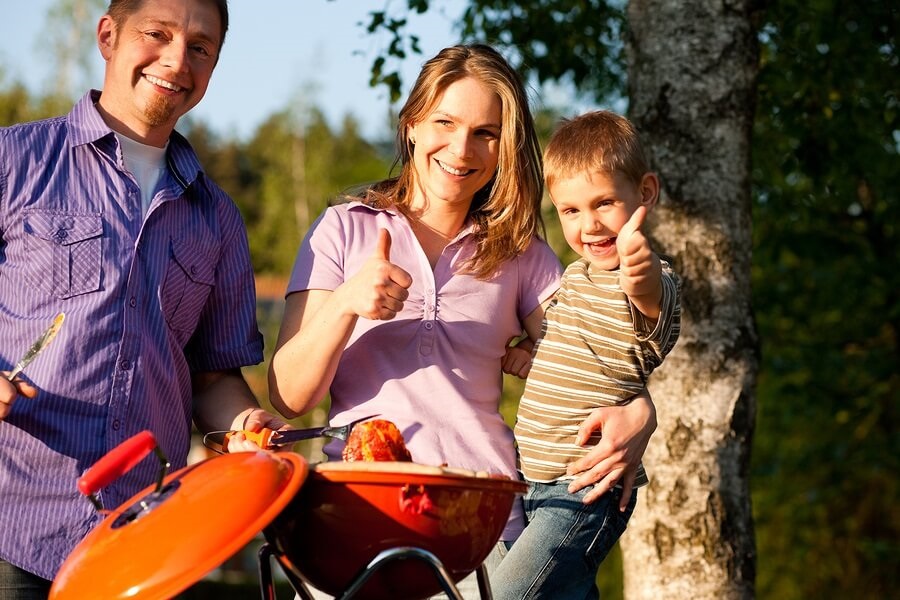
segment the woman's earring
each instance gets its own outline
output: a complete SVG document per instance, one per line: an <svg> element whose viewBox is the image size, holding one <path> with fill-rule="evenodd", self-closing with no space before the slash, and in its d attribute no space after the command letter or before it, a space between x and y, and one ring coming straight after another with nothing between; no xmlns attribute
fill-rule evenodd
<svg viewBox="0 0 900 600"><path fill-rule="evenodd" d="M411 137L409 139L409 143L414 146L416 143L415 138Z"/></svg>

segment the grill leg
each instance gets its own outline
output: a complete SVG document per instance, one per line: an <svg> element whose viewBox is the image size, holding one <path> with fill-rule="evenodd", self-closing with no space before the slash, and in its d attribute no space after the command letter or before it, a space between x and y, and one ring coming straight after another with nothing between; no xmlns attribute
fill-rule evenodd
<svg viewBox="0 0 900 600"><path fill-rule="evenodd" d="M258 553L258 563L262 600L277 600L275 592L274 581L271 568L271 557L276 553L268 543L264 543ZM286 568L282 560L278 561L290 584L295 591L300 600L314 600L308 589L300 579L290 568Z"/></svg>
<svg viewBox="0 0 900 600"><path fill-rule="evenodd" d="M483 563L477 569L477 578L480 600L493 600L492 592L490 587L488 574L487 573L487 569Z"/></svg>
<svg viewBox="0 0 900 600"><path fill-rule="evenodd" d="M343 594L339 596L338 600L348 600L359 591L372 574L383 565L394 560L413 558L421 560L430 565L443 590L451 600L465 600L454 584L447 570L434 554L423 549L414 547L398 547L382 551L365 567L355 576L352 583Z"/></svg>

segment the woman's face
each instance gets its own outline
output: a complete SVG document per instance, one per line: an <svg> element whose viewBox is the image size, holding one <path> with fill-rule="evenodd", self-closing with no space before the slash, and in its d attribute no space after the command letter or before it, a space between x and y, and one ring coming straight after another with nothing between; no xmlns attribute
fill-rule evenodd
<svg viewBox="0 0 900 600"><path fill-rule="evenodd" d="M435 202L464 205L467 211L475 193L488 183L495 173L499 158L502 113L500 100L496 93L474 78L467 77L449 85L430 114L409 128L408 137L414 142L413 161L416 183L416 195L413 201L414 206L433 206Z"/></svg>

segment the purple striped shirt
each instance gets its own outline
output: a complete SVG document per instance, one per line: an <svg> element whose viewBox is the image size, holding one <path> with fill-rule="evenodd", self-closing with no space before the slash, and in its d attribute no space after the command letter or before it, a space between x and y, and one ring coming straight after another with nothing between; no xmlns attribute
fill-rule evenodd
<svg viewBox="0 0 900 600"><path fill-rule="evenodd" d="M95 108L100 92L92 91L79 101L68 116L0 129L0 369L9 369L60 310L67 316L57 338L24 372L41 391L35 400L20 398L0 428L0 557L50 580L74 546L101 518L76 488L76 479L106 452L141 430L151 429L175 469L184 467L189 449L192 411L191 372L225 370L262 361L262 338L256 323L254 283L246 234L238 209L222 190L204 176L196 156L184 138L173 132L167 151L167 170L160 182L146 218L142 219L140 190L125 166L118 142ZM159 464L152 455L100 493L105 508L116 508L155 480Z"/></svg>

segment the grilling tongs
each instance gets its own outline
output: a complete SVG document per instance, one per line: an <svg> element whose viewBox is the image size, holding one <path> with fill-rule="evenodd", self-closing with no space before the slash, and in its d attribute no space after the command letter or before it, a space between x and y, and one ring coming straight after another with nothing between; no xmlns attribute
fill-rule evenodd
<svg viewBox="0 0 900 600"><path fill-rule="evenodd" d="M206 440L212 436L214 440L222 436L222 447L227 448L230 438L237 433L243 433L246 439L255 443L262 448L268 448L292 444L302 440L320 437L330 437L346 441L353 427L359 423L380 416L376 414L361 418L341 426L328 426L294 430L284 430L280 431L264 428L257 432L247 430L215 431L207 433L204 437L204 442L206 446Z"/></svg>

